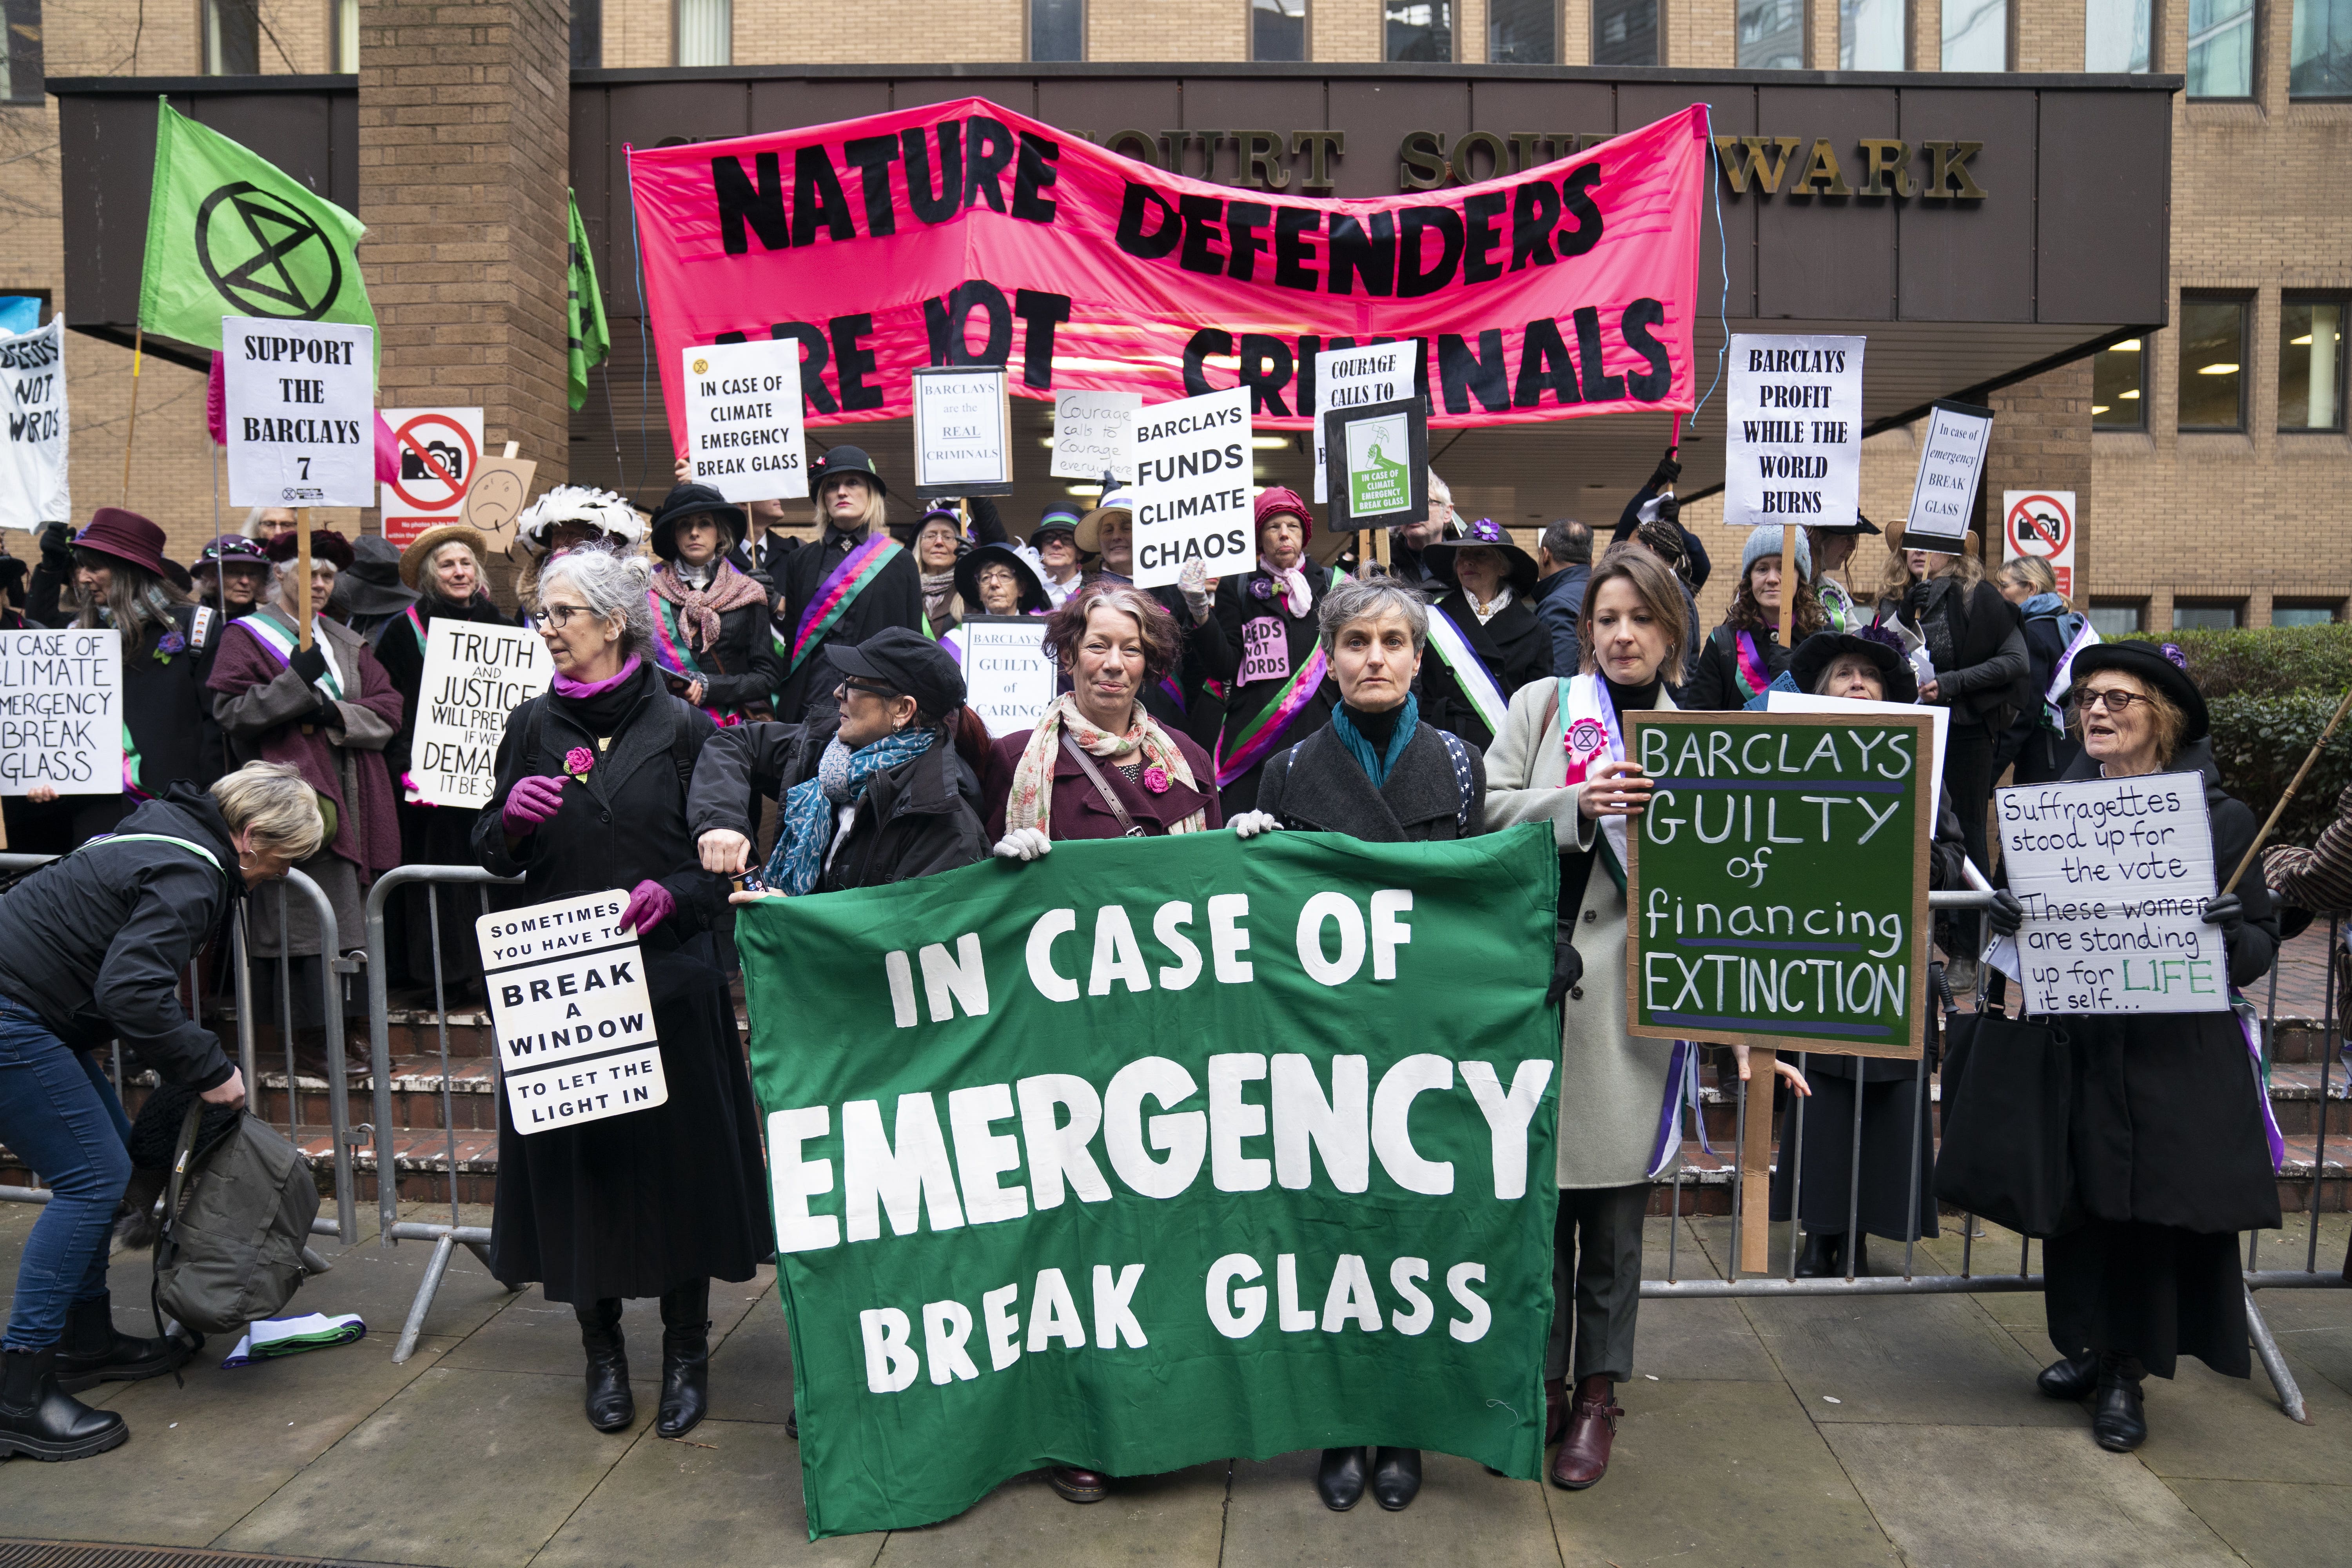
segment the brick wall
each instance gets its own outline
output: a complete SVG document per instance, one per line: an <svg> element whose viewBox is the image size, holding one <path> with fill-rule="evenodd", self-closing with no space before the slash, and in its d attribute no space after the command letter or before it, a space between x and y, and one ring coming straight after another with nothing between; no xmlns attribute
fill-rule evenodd
<svg viewBox="0 0 2352 1568"><path fill-rule="evenodd" d="M1248 58L1247 0L1158 0L1150 5L1097 2L1087 6L1086 55L1094 61L1241 60Z"/></svg>

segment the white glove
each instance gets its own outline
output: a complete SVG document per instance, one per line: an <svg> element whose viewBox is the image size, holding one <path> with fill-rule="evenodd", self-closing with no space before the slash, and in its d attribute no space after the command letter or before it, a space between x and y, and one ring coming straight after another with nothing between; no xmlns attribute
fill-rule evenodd
<svg viewBox="0 0 2352 1568"><path fill-rule="evenodd" d="M1034 828L1013 828L992 847L995 858L1026 862L1036 859L1051 852L1051 844L1045 834Z"/></svg>
<svg viewBox="0 0 2352 1568"><path fill-rule="evenodd" d="M1182 567L1177 585L1196 623L1206 622L1210 609L1210 601L1206 587L1207 578L1204 562L1194 560Z"/></svg>
<svg viewBox="0 0 2352 1568"><path fill-rule="evenodd" d="M1270 830L1280 830L1283 824L1272 814L1261 811L1248 811L1232 818L1227 825L1238 838L1245 840Z"/></svg>

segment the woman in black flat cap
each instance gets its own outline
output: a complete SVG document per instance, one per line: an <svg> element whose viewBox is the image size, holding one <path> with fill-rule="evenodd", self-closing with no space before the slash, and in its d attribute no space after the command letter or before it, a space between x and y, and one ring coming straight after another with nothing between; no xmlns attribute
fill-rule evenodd
<svg viewBox="0 0 2352 1568"><path fill-rule="evenodd" d="M726 558L745 536L746 514L710 486L691 483L677 486L656 510L650 528L650 546L661 563L654 569L650 592L656 659L672 693L722 721L742 716L764 717L772 694L782 683L782 666L771 636L767 590Z"/></svg>
<svg viewBox="0 0 2352 1568"><path fill-rule="evenodd" d="M2069 1150L2084 1222L2045 1241L2045 1306L2050 1334L2062 1357L2039 1374L2042 1393L2069 1402L2095 1394L2092 1434L2104 1449L2131 1451L2147 1436L2141 1382L2147 1372L2169 1380L2183 1353L2230 1377L2249 1377L2251 1361L2238 1233L2282 1224L2274 1176L2284 1151L2259 1079L2257 1058L2233 1011L2063 1016L2049 1020L2071 1039L2074 1065ZM2180 769L2200 773L2217 874L2236 867L2258 835L2255 814L2224 791L2210 750L2207 703L2187 673L2146 642L2097 645L2076 655L2067 707L2084 750L2066 779L2128 778ZM2249 987L2272 967L2278 936L2277 914L2259 873L2207 902L2202 920L2216 936L2232 989ZM1990 918L1995 931L2018 931L2023 910L2006 892Z"/></svg>
<svg viewBox="0 0 2352 1568"><path fill-rule="evenodd" d="M777 720L795 723L806 718L829 726L835 706L832 694L841 682L824 657L828 647L853 647L888 626L920 632L923 609L921 576L913 555L891 537L886 522L887 487L863 448L835 445L812 464L810 477L820 538L785 558L781 583L785 610L774 622L773 635L784 672L775 707Z"/></svg>

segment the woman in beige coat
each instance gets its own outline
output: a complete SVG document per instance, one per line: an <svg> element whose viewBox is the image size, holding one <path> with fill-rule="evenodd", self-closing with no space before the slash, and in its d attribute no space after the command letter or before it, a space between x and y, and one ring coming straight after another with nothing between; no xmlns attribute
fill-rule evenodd
<svg viewBox="0 0 2352 1568"><path fill-rule="evenodd" d="M1555 973L1564 985L1557 1171L1559 1197L1555 1258L1555 1315L1545 1370L1548 1438L1566 1433L1549 1472L1554 1485L1581 1490L1605 1474L1617 1417L1613 1384L1631 1376L1644 1217L1652 1181L1679 1159L1682 1087L1694 1075L1694 1048L1683 1042L1630 1037L1625 1027L1623 869L1627 830L1648 800L1652 783L1624 754L1623 710L1676 708L1664 681L1688 633L1686 603L1671 572L1646 552L1620 545L1592 569L1580 619L1581 672L1529 685L1515 694L1487 762L1487 829L1536 820L1552 823L1561 859L1560 961Z"/></svg>

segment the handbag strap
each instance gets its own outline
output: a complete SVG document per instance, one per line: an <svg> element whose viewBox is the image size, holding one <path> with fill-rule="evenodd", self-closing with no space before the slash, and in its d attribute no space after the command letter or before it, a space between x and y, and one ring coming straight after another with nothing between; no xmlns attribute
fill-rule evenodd
<svg viewBox="0 0 2352 1568"><path fill-rule="evenodd" d="M1065 730L1060 737L1063 746L1075 759L1102 796L1126 837L1140 837L1144 836L1093 758Z"/></svg>

